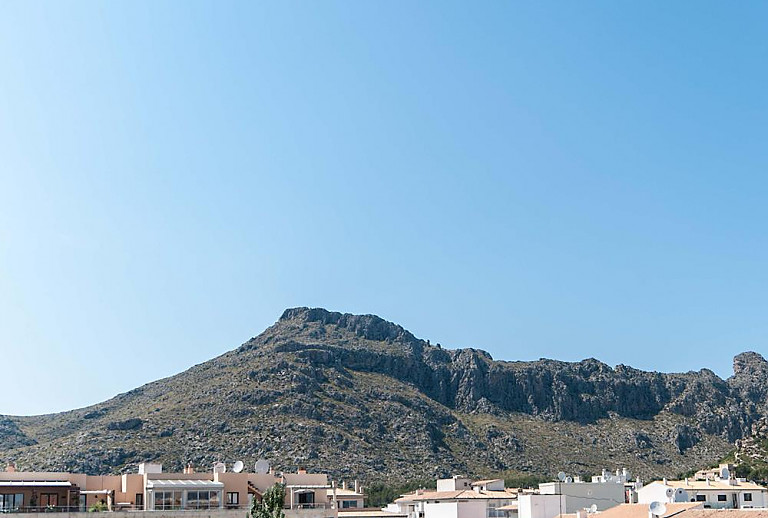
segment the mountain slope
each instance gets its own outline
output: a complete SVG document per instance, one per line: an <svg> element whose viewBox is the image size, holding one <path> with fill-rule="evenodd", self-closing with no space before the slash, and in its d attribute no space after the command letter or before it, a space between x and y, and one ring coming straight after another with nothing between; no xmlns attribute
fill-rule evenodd
<svg viewBox="0 0 768 518"><path fill-rule="evenodd" d="M44 416L0 418L0 460L12 460L25 469L69 470L93 473L127 471L143 460L156 460L179 471L189 461L203 468L216 460L268 458L280 469L292 469L298 465L344 477L358 477L367 480L401 480L459 473L481 476L510 470L549 475L563 469L577 474L627 466L640 475L674 475L719 459L732 448L731 443L749 432L751 424L767 414L766 387L768 364L759 354L746 352L734 359L734 376L724 381L708 370L678 374L648 373L620 365L616 369L591 358L577 363L542 360L534 362L501 362L476 349L445 350L418 339L401 327L372 315L349 315L318 309L287 309L278 322L237 349L167 379L156 381L92 407Z"/></svg>

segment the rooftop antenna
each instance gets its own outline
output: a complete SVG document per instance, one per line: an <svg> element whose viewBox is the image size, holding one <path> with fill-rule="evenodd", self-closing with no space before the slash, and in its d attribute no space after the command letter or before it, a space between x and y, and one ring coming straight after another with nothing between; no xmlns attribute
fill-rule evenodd
<svg viewBox="0 0 768 518"><path fill-rule="evenodd" d="M730 471L727 467L723 467L721 470L720 474L720 478L724 480L729 480L730 478Z"/></svg>
<svg viewBox="0 0 768 518"><path fill-rule="evenodd" d="M213 468L213 472L216 473L222 473L226 472L226 467L225 463L221 462L218 462L214 464Z"/></svg>
<svg viewBox="0 0 768 518"><path fill-rule="evenodd" d="M671 487L668 487L665 492L667 499L672 499L675 493L675 489Z"/></svg>
<svg viewBox="0 0 768 518"><path fill-rule="evenodd" d="M665 514L667 510L666 506L663 502L655 501L649 505L649 513L651 516L660 517Z"/></svg>
<svg viewBox="0 0 768 518"><path fill-rule="evenodd" d="M592 504L589 509L589 512L592 514L596 512L597 510L597 506L596 504Z"/></svg>
<svg viewBox="0 0 768 518"><path fill-rule="evenodd" d="M232 470L235 473L241 473L244 468L244 463L239 460L234 463Z"/></svg>
<svg viewBox="0 0 768 518"><path fill-rule="evenodd" d="M562 471L560 471L557 475L557 477L560 482L564 482L566 478L566 473Z"/></svg>
<svg viewBox="0 0 768 518"><path fill-rule="evenodd" d="M255 464L255 473L260 474L265 474L269 473L270 468L270 464L267 460L263 459L259 459Z"/></svg>
<svg viewBox="0 0 768 518"><path fill-rule="evenodd" d="M573 478L571 476L567 476L564 482L569 484L573 482Z"/></svg>

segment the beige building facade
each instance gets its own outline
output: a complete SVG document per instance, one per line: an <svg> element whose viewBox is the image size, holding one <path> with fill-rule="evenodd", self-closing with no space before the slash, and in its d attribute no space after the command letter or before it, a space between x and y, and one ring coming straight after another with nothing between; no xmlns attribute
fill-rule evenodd
<svg viewBox="0 0 768 518"><path fill-rule="evenodd" d="M138 473L132 474L95 476L62 472L18 472L12 467L0 473L0 512L9 513L51 511L83 512L93 508L117 511L177 511L200 510L204 511L248 509L253 499L260 499L264 491L279 483L285 484L285 509L296 511L297 516L316 518L335 518L338 505L335 486L328 483L327 475L308 473L304 470L288 474L231 472L222 471L196 472L189 467L182 473L164 473L160 464L146 464L139 465Z"/></svg>

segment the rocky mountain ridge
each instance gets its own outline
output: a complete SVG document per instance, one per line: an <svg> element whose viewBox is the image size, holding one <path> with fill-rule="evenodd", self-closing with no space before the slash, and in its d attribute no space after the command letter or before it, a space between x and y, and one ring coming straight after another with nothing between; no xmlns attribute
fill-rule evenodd
<svg viewBox="0 0 768 518"><path fill-rule="evenodd" d="M460 472L480 476L510 471L550 475L562 469L586 473L626 466L645 476L671 476L719 459L731 449L733 442L749 434L754 423L768 414L768 362L756 352L741 353L734 360L734 375L724 381L710 370L673 374L641 371L621 364L614 368L592 358L573 363L550 360L527 362L495 361L484 351L473 349L447 350L417 338L400 326L373 315L353 315L312 308L288 308L274 325L234 350L173 377L154 382L92 407L46 416L0 418L0 457L29 468L116 472L130 470L140 460L158 460L178 470L189 461L205 467L215 460L265 456L284 469L300 466L329 472L336 477L355 476L369 481L418 479Z"/></svg>

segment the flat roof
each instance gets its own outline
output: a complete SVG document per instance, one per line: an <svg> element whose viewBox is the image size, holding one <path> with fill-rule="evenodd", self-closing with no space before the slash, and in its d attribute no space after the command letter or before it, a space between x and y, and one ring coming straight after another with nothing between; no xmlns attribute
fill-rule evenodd
<svg viewBox="0 0 768 518"><path fill-rule="evenodd" d="M167 479L151 479L147 481L147 488L196 488L194 487L203 488L223 488L224 484L221 482L199 479L198 480L192 479L175 479L171 480Z"/></svg>
<svg viewBox="0 0 768 518"><path fill-rule="evenodd" d="M703 490L716 490L723 491L732 490L736 491L741 490L766 490L766 487L760 485L752 482L737 482L734 484L720 480L709 480L708 484L706 480L690 480L687 482L684 480L667 480L666 486L700 491ZM664 481L655 481L647 485L655 483L664 485Z"/></svg>
<svg viewBox="0 0 768 518"><path fill-rule="evenodd" d="M517 499L517 492L499 491L478 491L471 489L468 490L444 491L429 491L417 492L405 494L394 501L398 502L436 500L453 500L478 499L482 500L501 499Z"/></svg>
<svg viewBox="0 0 768 518"><path fill-rule="evenodd" d="M381 509L356 509L338 509L338 516L348 518L354 517L371 518L399 518L406 517L408 513L398 513L385 511Z"/></svg>
<svg viewBox="0 0 768 518"><path fill-rule="evenodd" d="M649 505L644 504L621 504L598 513L599 518L648 518L649 512ZM665 503L666 509L664 515L660 518L668 518L686 512L685 516L690 516L686 513L691 509L703 507L703 502L686 502L684 503Z"/></svg>
<svg viewBox="0 0 768 518"><path fill-rule="evenodd" d="M11 481L0 481L0 487L27 487L31 486L36 487L71 487L72 483L68 481L38 481L13 480Z"/></svg>
<svg viewBox="0 0 768 518"><path fill-rule="evenodd" d="M346 489L336 487L336 493L337 497L342 496L349 496L364 497L364 494L355 492L355 491L351 489Z"/></svg>

